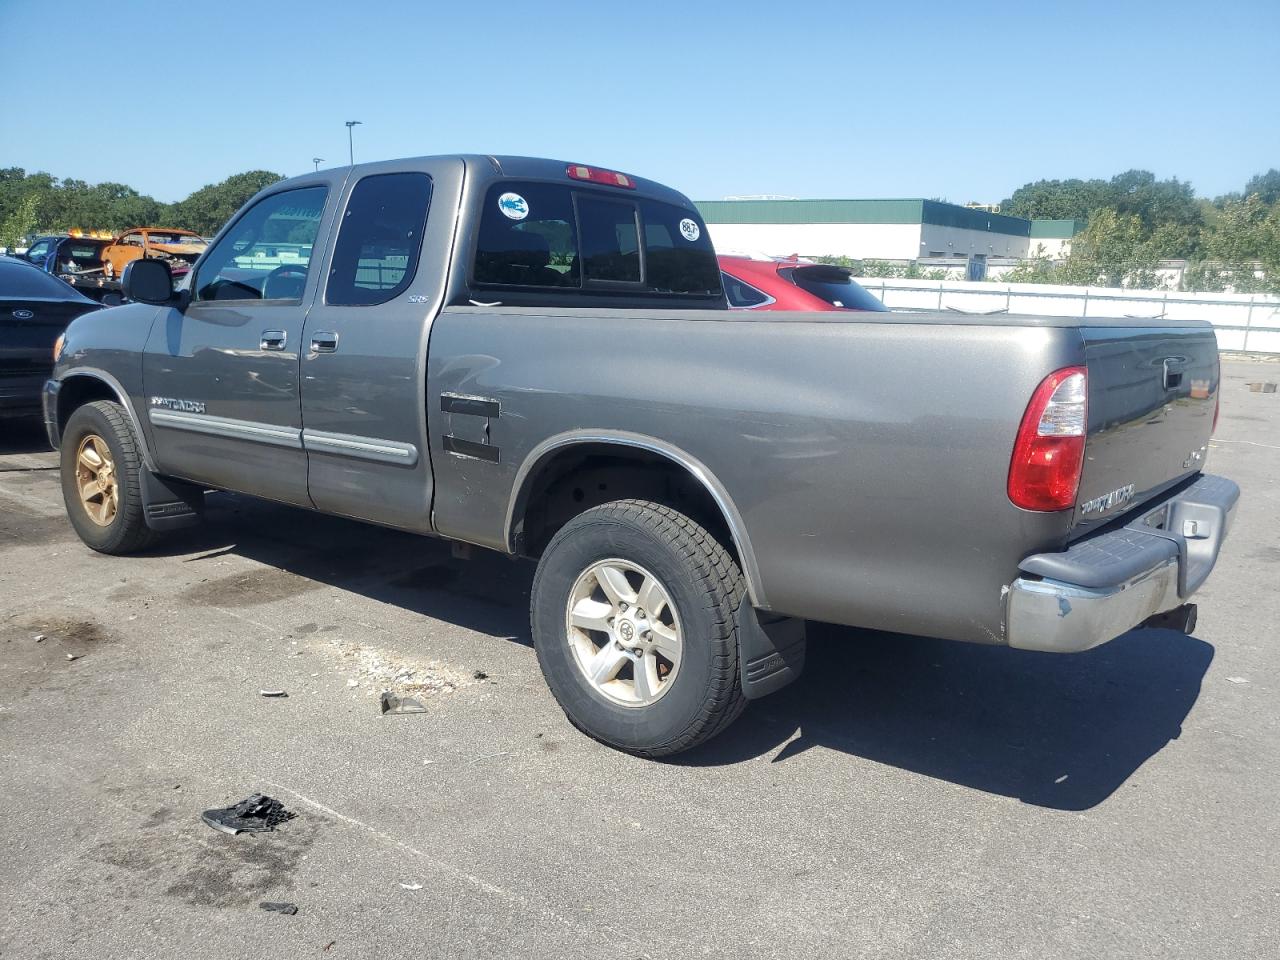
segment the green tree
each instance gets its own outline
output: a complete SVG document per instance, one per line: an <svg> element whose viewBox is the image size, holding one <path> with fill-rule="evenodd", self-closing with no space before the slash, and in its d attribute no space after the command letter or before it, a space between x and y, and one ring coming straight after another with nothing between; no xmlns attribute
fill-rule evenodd
<svg viewBox="0 0 1280 960"><path fill-rule="evenodd" d="M1256 175L1247 182L1244 192L1245 197L1257 194L1264 204L1271 205L1280 201L1280 170L1272 168L1265 173Z"/></svg>
<svg viewBox="0 0 1280 960"><path fill-rule="evenodd" d="M1230 289L1236 292L1280 292L1280 202L1266 204L1262 192L1255 192L1243 199L1227 200L1223 206L1221 216L1205 237L1203 248L1204 260L1193 267L1184 278L1184 285L1191 289Z"/></svg>
<svg viewBox="0 0 1280 960"><path fill-rule="evenodd" d="M1160 257L1140 218L1132 214L1122 215L1111 209L1097 210L1085 230L1073 240L1071 253L1063 260L1055 274L1056 282L1079 285L1098 285L1116 287L1127 285L1148 288L1162 285L1155 271Z"/></svg>
<svg viewBox="0 0 1280 960"><path fill-rule="evenodd" d="M24 246L27 235L34 231L38 215L38 197L32 192L18 200L13 209L0 220L0 245L11 251L18 246Z"/></svg>
<svg viewBox="0 0 1280 960"><path fill-rule="evenodd" d="M1110 198L1107 181L1096 179L1089 180L1069 179L1065 180L1041 180L1029 183L1015 190L1011 197L1002 202L1000 208L1002 214L1030 219L1071 219L1086 220L1094 210L1107 205Z"/></svg>
<svg viewBox="0 0 1280 960"><path fill-rule="evenodd" d="M260 190L282 179L281 175L267 171L257 170L234 175L219 183L205 186L173 206L171 213L172 226L185 228L207 236L217 232L246 201Z"/></svg>

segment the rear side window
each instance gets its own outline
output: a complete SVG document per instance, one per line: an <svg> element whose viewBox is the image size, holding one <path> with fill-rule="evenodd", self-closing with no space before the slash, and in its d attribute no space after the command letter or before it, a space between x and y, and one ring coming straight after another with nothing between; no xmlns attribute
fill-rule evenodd
<svg viewBox="0 0 1280 960"><path fill-rule="evenodd" d="M566 184L502 182L490 188L483 208L472 277L477 287L565 288L587 293L605 292L694 296L719 299L722 295L720 274L712 245L698 214L688 209L649 199L578 189Z"/></svg>
<svg viewBox="0 0 1280 960"><path fill-rule="evenodd" d="M729 306L733 308L747 309L771 303L773 299L762 291L726 273L722 273L722 282Z"/></svg>
<svg viewBox="0 0 1280 960"><path fill-rule="evenodd" d="M364 177L353 189L340 227L326 290L326 302L331 305L373 305L389 302L409 287L416 271L432 190L431 177L422 173L394 173Z"/></svg>

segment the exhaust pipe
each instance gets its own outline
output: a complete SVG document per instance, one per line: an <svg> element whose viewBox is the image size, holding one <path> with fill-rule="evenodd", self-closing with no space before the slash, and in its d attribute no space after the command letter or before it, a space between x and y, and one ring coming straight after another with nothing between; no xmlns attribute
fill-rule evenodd
<svg viewBox="0 0 1280 960"><path fill-rule="evenodd" d="M1187 603L1169 611L1152 616L1141 624L1141 628L1149 628L1174 630L1190 636L1197 626L1198 608L1196 603Z"/></svg>

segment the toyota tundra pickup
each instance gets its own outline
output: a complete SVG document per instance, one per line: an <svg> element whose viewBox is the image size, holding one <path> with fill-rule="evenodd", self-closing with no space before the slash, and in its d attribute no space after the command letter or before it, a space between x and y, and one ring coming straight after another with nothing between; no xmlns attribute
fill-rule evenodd
<svg viewBox="0 0 1280 960"><path fill-rule="evenodd" d="M728 311L708 231L687 197L656 183L597 167L521 157L453 156L385 162L310 173L261 191L222 230L176 293L165 261L137 258L124 269L128 304L77 318L62 339L43 403L71 523L88 547L111 555L142 549L158 534L200 520L207 491L226 490L535 559L530 623L538 661L551 690L573 724L610 746L652 757L680 752L722 731L747 703L791 681L802 671L808 619L1050 652L1082 651L1144 624L1194 628L1193 594L1213 569L1239 497L1232 481L1202 473L1219 403L1219 366L1214 333L1205 322L842 312L778 313Z"/></svg>

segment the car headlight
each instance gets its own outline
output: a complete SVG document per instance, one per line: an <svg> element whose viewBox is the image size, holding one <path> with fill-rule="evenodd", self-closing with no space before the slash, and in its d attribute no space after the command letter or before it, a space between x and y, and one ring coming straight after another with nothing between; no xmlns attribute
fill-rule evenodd
<svg viewBox="0 0 1280 960"><path fill-rule="evenodd" d="M66 339L65 331L57 337L53 349L53 360L56 365L64 348Z"/></svg>

